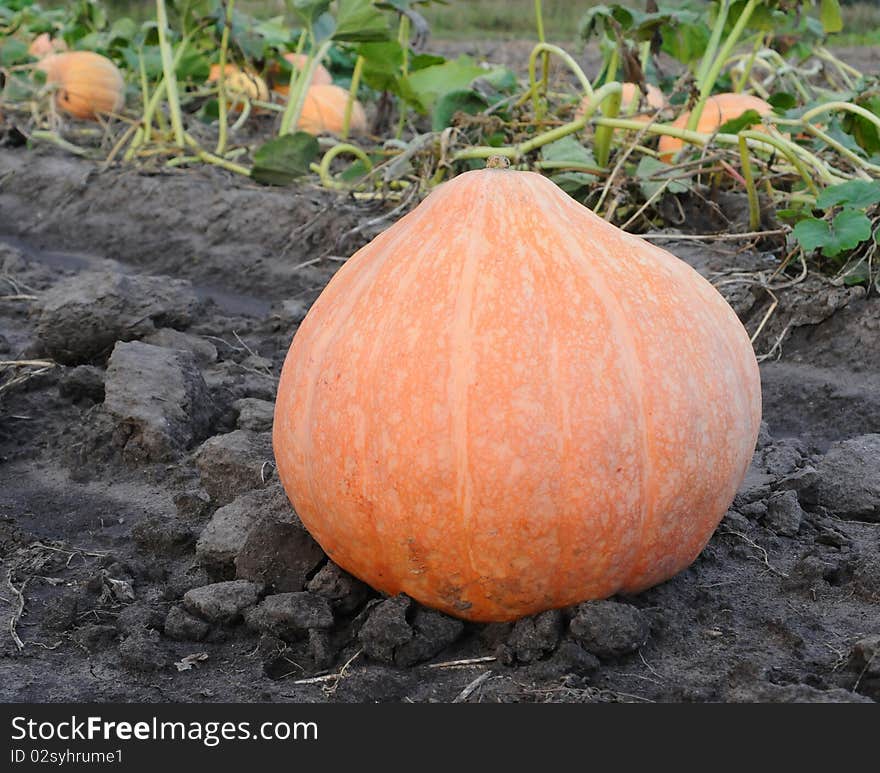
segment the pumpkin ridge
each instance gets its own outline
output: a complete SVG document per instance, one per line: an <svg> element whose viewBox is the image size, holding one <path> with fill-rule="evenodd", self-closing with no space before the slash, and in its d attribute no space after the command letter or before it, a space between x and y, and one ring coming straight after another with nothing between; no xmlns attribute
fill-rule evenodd
<svg viewBox="0 0 880 773"><path fill-rule="evenodd" d="M470 472L469 458L470 454L469 419L469 387L475 366L472 342L474 334L474 308L476 299L479 255L473 251L468 251L462 263L452 325L451 342L449 354L451 360L450 373L450 403L453 407L453 422L452 443L457 452L455 459L456 503L460 511L463 533L471 533L473 518L473 479ZM486 205L486 192L481 186L477 191L469 211L469 215L460 226L465 231L470 227L472 219L495 219L492 207ZM472 586L480 587L480 575L475 566L472 541L468 539L465 548L471 578L463 584L460 603L472 604L463 597ZM497 233L497 229L489 229L491 233Z"/></svg>
<svg viewBox="0 0 880 773"><path fill-rule="evenodd" d="M578 253L578 245L570 229L560 233L560 241L569 248L564 253L572 264L587 277L596 298L606 311L617 342L618 361L623 371L628 374L637 421L641 464L634 466L638 473L640 518L637 527L637 537L628 545L626 565L631 565L633 556L639 554L643 547L649 524L653 519L652 494L654 488L652 471L653 467L648 418L645 408L644 371L635 353L638 343L627 322L628 316L622 303L611 290L612 282L604 273L604 263L614 261L604 240L596 239L592 242L593 249L601 253L606 261L596 260L588 264L575 258ZM577 204L573 199L555 199L550 199L559 213L562 220L587 221L595 220L606 231L613 227L590 210ZM608 570L612 557L609 552L602 574ZM612 593L625 586L625 581L621 577L621 583ZM568 206L569 201L576 206Z"/></svg>
<svg viewBox="0 0 880 773"><path fill-rule="evenodd" d="M392 252L388 251L384 260L378 261L374 267L356 279L354 286L349 288L341 307L331 325L326 325L322 331L317 334L316 343L311 349L312 358L308 366L320 371L341 329L348 319L352 310L363 295L367 284L371 285ZM313 425L317 417L314 406L316 387L316 382L312 379L305 379L305 390L302 428L298 432L296 427L291 428L299 446L305 449L304 454L306 467L311 468L313 464ZM309 491L309 498L312 503L319 501L315 494L314 477L309 473L307 483ZM294 383L301 382L300 369L305 367L305 363L293 360L297 365ZM357 252L342 268L338 274L357 257ZM292 414L282 414L282 421L288 420ZM296 347L293 345L288 356L291 357ZM376 532L376 545L381 543ZM294 510L298 509L295 501ZM279 400L277 406L282 405Z"/></svg>
<svg viewBox="0 0 880 773"><path fill-rule="evenodd" d="M304 465L308 470L308 497L313 505L321 500L315 494L315 477L311 472L314 466L313 426L319 417L315 408L316 384L314 379L302 379L303 370L320 371L350 320L352 313L377 280L386 264L397 259L401 242L406 240L406 223L413 224L421 222L427 213L413 210L369 244L357 251L340 269L328 285L331 294L324 293L315 303L301 326L307 332L314 324L317 329L314 342L309 344L310 359L293 357L297 339L295 335L289 356L297 369L290 384L304 383L303 420L300 430L293 429L298 445L308 449L304 454ZM373 518L369 523L374 535L374 546L383 553L376 558L386 577L390 577L387 567L387 553ZM280 400L276 404L276 414L281 413L281 421L276 422L276 426L282 426L285 416L289 419L292 413L282 409L284 401ZM351 282L346 278L350 272L355 272L361 262L368 268ZM323 308L333 308L335 316L329 320L323 318ZM366 451L360 453L360 468L365 469ZM347 560L331 556L347 569ZM336 545L324 544L325 549L335 552ZM381 589L395 593L400 589L387 587Z"/></svg>
<svg viewBox="0 0 880 773"><path fill-rule="evenodd" d="M405 308L405 305L396 301L398 293L412 284L424 270L423 261L414 256L402 255L406 233L401 228L385 248L389 260L384 261L377 271L373 281L373 285L384 278L399 265L402 277L392 285L393 289L388 296L388 308L395 310ZM379 317L379 323L371 330L372 344L368 349L364 362L366 366L360 370L364 373L374 373L372 363L376 358L376 352L386 337L386 331L399 322L391 312L382 313ZM372 468L368 463L369 455L365 444L360 451L361 464L364 471L363 480L366 495L369 472ZM379 533L373 522L377 542L383 549L381 564L385 567L392 565L388 556L387 543L379 538ZM421 254L431 255L429 248L436 242L442 242L445 238L443 234L437 234L433 239L427 240L420 245ZM401 513L405 522L404 532L410 535L414 534L412 510L405 510ZM382 414L376 402L377 390L372 390L372 416L377 417ZM368 435L374 439L380 437L375 424ZM388 571L389 581L394 581L395 585L391 590L396 593L401 591L395 580ZM407 561L416 569L421 569L409 555ZM419 218L416 222L425 217L421 212ZM393 545L394 550L400 549L398 545Z"/></svg>

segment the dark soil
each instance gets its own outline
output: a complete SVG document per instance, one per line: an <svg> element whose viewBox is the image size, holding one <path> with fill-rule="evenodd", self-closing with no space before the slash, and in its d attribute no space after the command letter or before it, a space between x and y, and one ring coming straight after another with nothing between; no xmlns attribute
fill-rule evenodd
<svg viewBox="0 0 880 773"><path fill-rule="evenodd" d="M97 173L93 165L50 154L0 150L0 360L50 358L60 365L14 385L0 372L0 541L3 631L0 635L0 699L7 701L877 701L880 691L880 299L815 278L776 292L780 302L755 343L762 362L766 421L752 467L727 516L698 560L679 576L638 596L585 604L503 625L464 624L401 597L386 600L330 563L302 528L273 475L269 429L277 375L298 322L345 256L388 223L354 231L384 211L306 186L274 190L251 186L215 170L147 175L128 169ZM754 278L774 262L766 255L683 241L664 244L716 281L752 332L763 321L771 300Z"/></svg>

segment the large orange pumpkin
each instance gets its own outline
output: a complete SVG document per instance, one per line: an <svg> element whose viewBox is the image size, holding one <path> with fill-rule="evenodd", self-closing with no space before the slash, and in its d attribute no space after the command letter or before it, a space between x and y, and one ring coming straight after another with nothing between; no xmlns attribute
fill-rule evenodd
<svg viewBox="0 0 880 773"><path fill-rule="evenodd" d="M759 115L764 116L772 112L772 106L762 99L752 95L737 93L722 93L708 98L695 130L702 133L712 133L727 122L737 118L749 110L755 110ZM677 138L662 134L659 141L658 148L662 160L671 162L674 157L684 146L684 142ZM671 125L678 128L686 128L691 112L686 112L677 118ZM756 125L756 131L764 128Z"/></svg>
<svg viewBox="0 0 880 773"><path fill-rule="evenodd" d="M731 308L706 280L668 252L605 222L537 173L490 169L468 172L440 186L423 203L355 254L335 275L299 327L283 367L275 408L274 447L280 478L299 516L333 561L384 593L402 593L454 615L479 621L506 620L620 592L634 593L669 578L693 562L722 518L744 476L755 445L761 414L759 370L747 335Z"/></svg>
<svg viewBox="0 0 880 773"><path fill-rule="evenodd" d="M314 135L325 133L339 134L342 130L345 111L349 92L335 85L314 85L307 90L297 128ZM366 133L366 115L361 104L356 99L352 105L349 130L354 135Z"/></svg>
<svg viewBox="0 0 880 773"><path fill-rule="evenodd" d="M77 118L91 119L119 112L124 105L124 79L116 65L104 56L88 51L74 51L48 55L37 64L37 68L45 72L47 85L55 87L55 100L58 108Z"/></svg>
<svg viewBox="0 0 880 773"><path fill-rule="evenodd" d="M313 73L310 85L327 85L332 84L332 77L329 71L322 64L318 63ZM287 97L289 93L289 79L282 82L277 80L277 76L281 74L280 68L276 65L270 68L271 75L276 76L276 82L272 85L272 90L282 96ZM305 54L287 53L282 57L296 70L301 70L306 64L308 58Z"/></svg>

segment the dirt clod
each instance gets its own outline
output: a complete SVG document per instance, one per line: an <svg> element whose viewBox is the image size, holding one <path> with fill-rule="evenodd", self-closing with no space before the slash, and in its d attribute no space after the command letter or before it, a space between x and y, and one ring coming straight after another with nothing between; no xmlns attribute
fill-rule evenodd
<svg viewBox="0 0 880 773"><path fill-rule="evenodd" d="M791 490L772 495L767 504L767 511L763 522L770 530L781 536L791 537L796 535L799 531L804 514L797 497L797 493Z"/></svg>
<svg viewBox="0 0 880 773"><path fill-rule="evenodd" d="M172 639L183 641L203 641L211 629L209 623L191 614L179 606L174 606L169 611L164 622L163 630L166 636Z"/></svg>
<svg viewBox="0 0 880 773"><path fill-rule="evenodd" d="M272 429L274 414L274 402L247 397L238 399L233 403L233 407L237 412L237 428L259 432L267 432Z"/></svg>
<svg viewBox="0 0 880 773"><path fill-rule="evenodd" d="M267 470L267 464L273 457L270 433L258 433L247 430L237 430L207 439L198 450L196 456L196 464L200 472L202 484L214 502L220 505L228 504L241 494L265 486L271 475L271 464Z"/></svg>
<svg viewBox="0 0 880 773"><path fill-rule="evenodd" d="M325 554L291 511L284 521L273 514L264 515L250 530L244 543L235 558L236 577L263 583L277 592L300 591L317 566L325 559Z"/></svg>
<svg viewBox="0 0 880 773"><path fill-rule="evenodd" d="M650 632L650 621L644 613L632 605L614 601L597 601L580 604L570 623L570 631L575 640L589 652L602 659L617 658L634 652L644 645Z"/></svg>
<svg viewBox="0 0 880 773"><path fill-rule="evenodd" d="M59 283L41 297L41 312L35 331L47 353L57 361L66 364L78 364L107 358L117 341L131 341L149 334L158 326L186 327L191 321L198 302L188 281L166 277L124 274L115 272L85 272Z"/></svg>
<svg viewBox="0 0 880 773"><path fill-rule="evenodd" d="M815 486L817 503L840 517L876 522L880 520L880 434L869 434L836 443L828 451L816 467L818 476Z"/></svg>
<svg viewBox="0 0 880 773"><path fill-rule="evenodd" d="M128 435L122 455L131 463L172 460L205 435L215 411L205 383L191 353L154 346L140 342L120 343L115 346L109 362L105 386L105 409Z"/></svg>
<svg viewBox="0 0 880 773"><path fill-rule="evenodd" d="M76 367L64 370L59 379L58 385L59 395L74 402L101 403L105 399L104 371L97 367L86 365L76 366Z"/></svg>
<svg viewBox="0 0 880 773"><path fill-rule="evenodd" d="M243 580L233 580L213 584L190 590L183 596L183 603L187 610L210 622L227 624L236 622L245 610L257 604L263 590L261 585Z"/></svg>
<svg viewBox="0 0 880 773"><path fill-rule="evenodd" d="M308 583L306 589L329 600L334 610L343 615L353 613L362 606L373 592L368 586L343 570L331 561L328 561L314 576Z"/></svg>
<svg viewBox="0 0 880 773"><path fill-rule="evenodd" d="M248 626L257 631L274 634L286 639L296 639L308 634L311 629L322 630L332 628L334 621L333 614L327 601L319 596L306 592L276 594L268 596L257 606L249 611L246 616Z"/></svg>

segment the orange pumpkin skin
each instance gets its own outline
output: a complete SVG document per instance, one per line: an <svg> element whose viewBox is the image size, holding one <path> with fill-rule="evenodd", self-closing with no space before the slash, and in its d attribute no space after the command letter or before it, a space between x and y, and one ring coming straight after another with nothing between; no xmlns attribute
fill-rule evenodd
<svg viewBox="0 0 880 773"><path fill-rule="evenodd" d="M345 110L348 99L348 91L334 85L315 85L307 90L298 125L299 129L314 135L325 133L340 134L342 130ZM361 104L356 99L352 106L349 129L352 135L366 134L366 115Z"/></svg>
<svg viewBox="0 0 880 773"><path fill-rule="evenodd" d="M299 516L334 562L384 593L404 592L425 604L473 621L503 621L621 592L634 593L674 576L694 560L723 516L743 478L755 445L761 413L759 372L748 337L731 308L708 282L676 257L603 221L539 174L490 169L468 172L439 187L417 208L356 253L333 277L298 329L284 364L276 402L273 440L279 476Z"/></svg>
<svg viewBox="0 0 880 773"><path fill-rule="evenodd" d="M45 32L37 36L30 44L28 50L28 54L38 59L40 59L53 53L62 52L67 50L67 43L61 38L51 38L49 34Z"/></svg>
<svg viewBox="0 0 880 773"><path fill-rule="evenodd" d="M764 116L772 112L772 106L762 99L748 94L732 93L725 93L708 97L695 130L702 133L712 133L725 123L738 117L748 110L755 110L759 115ZM680 139L666 135L661 135L658 146L661 160L671 162L675 155L683 148L685 143ZM677 118L671 125L678 128L686 128L691 112L686 112ZM755 130L762 131L764 127L754 126Z"/></svg>
<svg viewBox="0 0 880 773"><path fill-rule="evenodd" d="M328 85L332 84L332 77L329 71L322 64L318 63L314 71L310 85ZM306 54L286 53L283 57L295 70L300 70L306 65L307 59ZM286 97L289 93L289 82L280 82L273 85L272 90L282 96ZM276 65L273 71L273 75L280 74L280 68Z"/></svg>
<svg viewBox="0 0 880 773"><path fill-rule="evenodd" d="M643 96L638 84L630 82L623 82L621 92L621 99L620 116L645 123L651 122L656 111L664 108L667 104L666 99L662 91L652 84L647 84L647 93L644 100L651 112L637 112ZM585 96L577 111L576 115L582 115L591 98Z"/></svg>
<svg viewBox="0 0 880 773"><path fill-rule="evenodd" d="M37 68L45 72L47 85L56 87L55 100L58 108L77 118L95 120L99 117L120 112L124 105L124 80L122 74L115 64L104 56L88 51L73 51L48 55L37 64Z"/></svg>

